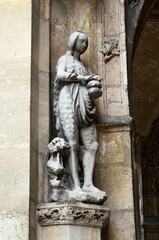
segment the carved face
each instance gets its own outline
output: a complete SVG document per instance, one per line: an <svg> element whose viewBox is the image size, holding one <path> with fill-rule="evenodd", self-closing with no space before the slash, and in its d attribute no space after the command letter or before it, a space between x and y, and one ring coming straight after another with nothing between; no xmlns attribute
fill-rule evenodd
<svg viewBox="0 0 159 240"><path fill-rule="evenodd" d="M78 53L83 54L86 50L88 46L88 38L86 34L82 33L81 32L77 39L75 48Z"/></svg>

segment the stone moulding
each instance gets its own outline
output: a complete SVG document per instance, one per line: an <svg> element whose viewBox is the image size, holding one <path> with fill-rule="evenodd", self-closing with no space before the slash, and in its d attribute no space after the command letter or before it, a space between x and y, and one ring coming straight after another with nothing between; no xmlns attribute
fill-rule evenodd
<svg viewBox="0 0 159 240"><path fill-rule="evenodd" d="M100 117L101 118L96 117L96 125L99 126L105 126L103 127L110 126L131 126L131 125L133 121L132 117L130 116L111 116L107 117L107 119Z"/></svg>
<svg viewBox="0 0 159 240"><path fill-rule="evenodd" d="M37 215L39 223L42 226L64 225L76 225L81 226L96 227L101 228L108 224L110 214L110 210L109 209L102 206L98 206L94 205L79 203L62 204L56 203L42 203L44 204L39 204L37 208Z"/></svg>

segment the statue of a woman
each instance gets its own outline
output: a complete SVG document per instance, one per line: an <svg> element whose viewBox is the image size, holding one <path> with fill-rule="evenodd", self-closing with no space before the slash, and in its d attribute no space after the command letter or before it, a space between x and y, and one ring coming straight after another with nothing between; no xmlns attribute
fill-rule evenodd
<svg viewBox="0 0 159 240"><path fill-rule="evenodd" d="M55 95L54 98L54 110L56 117L56 128L59 133L62 132L63 136L70 146L69 161L69 169L73 182L74 186L73 190L77 191L94 192L102 192L94 186L92 179L96 152L98 148L96 129L94 121L95 111L96 111L93 98L97 98L102 95L101 84L101 80L99 76L88 72L81 61L80 57L86 50L88 46L88 38L86 34L81 32L73 32L68 39L67 53L58 59L56 70L56 76L54 88ZM78 156L79 138L84 146L84 154L82 162L84 174L84 183L82 189L81 188L79 177L79 167Z"/></svg>

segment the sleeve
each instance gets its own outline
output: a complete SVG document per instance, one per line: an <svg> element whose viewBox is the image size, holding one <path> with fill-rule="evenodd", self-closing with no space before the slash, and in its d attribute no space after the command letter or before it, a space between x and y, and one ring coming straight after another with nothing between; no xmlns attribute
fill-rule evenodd
<svg viewBox="0 0 159 240"><path fill-rule="evenodd" d="M57 63L57 65L56 69L57 73L56 74L58 79L62 81L68 80L70 75L70 73L66 72L67 57L65 55L61 57L60 57Z"/></svg>

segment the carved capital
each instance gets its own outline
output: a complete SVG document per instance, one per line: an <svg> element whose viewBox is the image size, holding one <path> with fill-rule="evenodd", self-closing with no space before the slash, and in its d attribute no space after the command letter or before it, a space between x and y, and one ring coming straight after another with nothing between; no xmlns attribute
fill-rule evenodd
<svg viewBox="0 0 159 240"><path fill-rule="evenodd" d="M67 204L47 203L43 204L38 205L37 210L38 220L41 226L62 225L72 225L89 226L102 228L104 225L108 224L110 214L110 210L104 207L100 206L84 204L81 203Z"/></svg>

